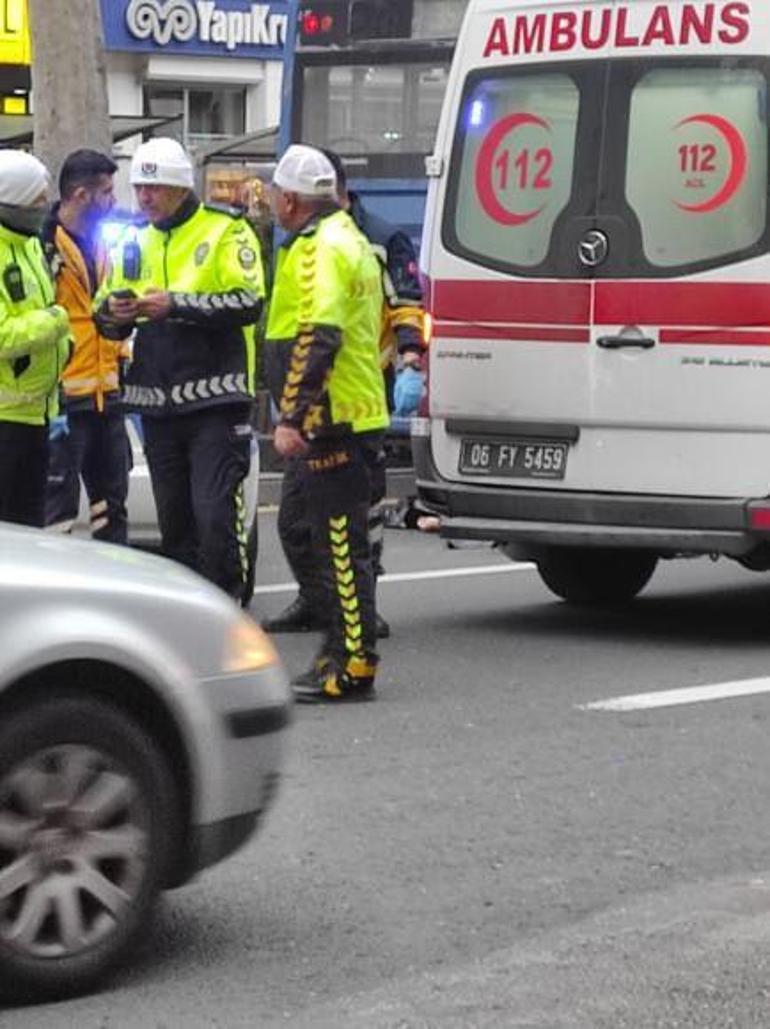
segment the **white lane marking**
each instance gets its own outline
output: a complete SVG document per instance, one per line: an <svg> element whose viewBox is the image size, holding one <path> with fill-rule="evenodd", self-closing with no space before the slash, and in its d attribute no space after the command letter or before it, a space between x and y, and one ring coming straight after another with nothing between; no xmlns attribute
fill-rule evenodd
<svg viewBox="0 0 770 1029"><path fill-rule="evenodd" d="M530 570L535 568L534 563L524 562L512 562L506 565L482 566L466 568L430 570L419 572L386 574L378 579L378 584L443 579L455 577L498 574ZM255 595L281 593L295 590L298 585L294 582L288 582L256 587L254 591Z"/></svg>
<svg viewBox="0 0 770 1029"><path fill-rule="evenodd" d="M590 711L623 712L668 707L747 696L770 692L770 677L760 678L654 692L629 695L577 705L580 710Z"/></svg>

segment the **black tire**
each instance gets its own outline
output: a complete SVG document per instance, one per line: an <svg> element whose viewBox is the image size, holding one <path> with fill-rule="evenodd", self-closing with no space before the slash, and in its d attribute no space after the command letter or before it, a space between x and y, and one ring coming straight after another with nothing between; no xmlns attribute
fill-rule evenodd
<svg viewBox="0 0 770 1029"><path fill-rule="evenodd" d="M249 532L247 544L247 553L248 565L247 572L242 599L242 606L247 609L253 599L256 581L256 568L258 559L259 545L259 538L258 515L256 512Z"/></svg>
<svg viewBox="0 0 770 1029"><path fill-rule="evenodd" d="M44 700L37 699L3 718L0 728L0 989L9 998L52 998L84 992L102 979L129 950L140 932L146 929L179 839L179 809L173 777L157 745L130 717L108 702L67 692Z"/></svg>
<svg viewBox="0 0 770 1029"><path fill-rule="evenodd" d="M539 573L546 586L559 597L572 604L584 606L616 605L629 602L643 589L653 574L657 561L657 555L642 551L615 549L554 547L547 550L537 561Z"/></svg>

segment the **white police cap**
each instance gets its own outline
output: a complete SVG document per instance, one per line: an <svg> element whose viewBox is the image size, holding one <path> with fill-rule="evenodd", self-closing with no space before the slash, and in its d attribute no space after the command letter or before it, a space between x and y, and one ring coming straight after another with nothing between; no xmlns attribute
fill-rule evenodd
<svg viewBox="0 0 770 1029"><path fill-rule="evenodd" d="M189 156L180 143L174 139L163 137L157 137L149 140L138 146L132 157L130 180L132 185L166 185L192 189L194 185L193 167Z"/></svg>
<svg viewBox="0 0 770 1029"><path fill-rule="evenodd" d="M333 165L323 153L312 147L302 144L293 144L285 152L276 166L273 176L273 183L284 191L296 193L307 197L336 198L337 194L336 174Z"/></svg>

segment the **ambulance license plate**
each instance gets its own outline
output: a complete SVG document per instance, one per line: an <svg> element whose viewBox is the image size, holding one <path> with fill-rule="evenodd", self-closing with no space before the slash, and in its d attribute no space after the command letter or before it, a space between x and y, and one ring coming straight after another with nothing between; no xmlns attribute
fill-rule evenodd
<svg viewBox="0 0 770 1029"><path fill-rule="evenodd" d="M473 439L462 439L458 471L462 474L518 478L563 479L566 471L568 451L568 444L559 442L532 442L524 440L508 440L504 441Z"/></svg>

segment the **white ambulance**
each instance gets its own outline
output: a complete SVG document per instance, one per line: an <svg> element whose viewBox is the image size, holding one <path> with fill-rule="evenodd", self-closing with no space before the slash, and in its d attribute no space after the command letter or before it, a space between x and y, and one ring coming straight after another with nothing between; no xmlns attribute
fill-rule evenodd
<svg viewBox="0 0 770 1029"><path fill-rule="evenodd" d="M770 569L770 230L768 220L768 78L770 74L770 3L766 0L575 2L470 0L455 57L434 154L427 162L430 182L421 260L432 336L429 346L429 420L417 422L413 444L420 500L441 517L444 537L498 541L511 557L536 560L544 582L558 595L577 604L631 599L644 587L661 556L726 554L755 569Z"/></svg>

